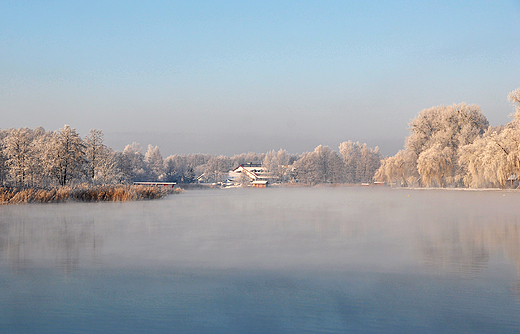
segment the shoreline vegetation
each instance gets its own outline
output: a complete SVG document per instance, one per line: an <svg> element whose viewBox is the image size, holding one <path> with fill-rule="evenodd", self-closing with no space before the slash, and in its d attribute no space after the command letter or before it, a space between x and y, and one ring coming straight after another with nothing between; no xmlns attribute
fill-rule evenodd
<svg viewBox="0 0 520 334"><path fill-rule="evenodd" d="M89 202L116 201L117 202L158 199L162 198L172 193L179 193L184 190L178 188L172 189L167 189L159 187L153 187L134 185L91 185L83 184L76 186L60 186L48 188L28 188L6 187L0 187L0 205L38 203Z"/></svg>

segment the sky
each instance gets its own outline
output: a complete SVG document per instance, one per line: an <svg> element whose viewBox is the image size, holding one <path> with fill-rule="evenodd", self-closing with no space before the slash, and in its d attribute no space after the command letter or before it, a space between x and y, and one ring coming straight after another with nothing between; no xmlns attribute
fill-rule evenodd
<svg viewBox="0 0 520 334"><path fill-rule="evenodd" d="M341 142L349 140L364 142L372 147L379 146L383 155L392 155L402 148L409 132L408 124L422 109L456 103L478 104L492 125L506 124L514 110L507 98L508 93L520 87L520 0L504 1L293 1L48 1L0 0L0 129L43 126L47 130L56 130L68 124L84 136L93 128L103 130L106 145L118 150L136 141L145 149L150 144L159 146L163 155L197 153L232 155L244 152L265 152L282 148L292 153L311 151L318 145L326 145L336 150Z"/></svg>

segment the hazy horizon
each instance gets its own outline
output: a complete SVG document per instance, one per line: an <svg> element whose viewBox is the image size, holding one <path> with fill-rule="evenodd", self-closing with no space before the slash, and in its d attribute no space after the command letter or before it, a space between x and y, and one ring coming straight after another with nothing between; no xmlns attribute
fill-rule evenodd
<svg viewBox="0 0 520 334"><path fill-rule="evenodd" d="M43 126L46 130L57 130L67 123L84 136L92 128L103 130L107 145L119 151L132 142L159 146L164 156L175 154L200 153L231 155L249 151L265 152L282 148L292 153L311 151L320 144L336 149L341 142L349 140L367 143L370 147L379 146L383 155L393 155L401 148L408 133L408 123L423 109L462 102L479 105L492 126L506 124L513 110L506 95L520 86L518 75L520 29L520 1L511 0L497 3L488 1L421 3L412 1L382 2L378 1L284 2L266 1L259 3L196 1L187 3L159 1L137 3L92 1L83 3L39 2L6 2L0 14L0 129Z"/></svg>

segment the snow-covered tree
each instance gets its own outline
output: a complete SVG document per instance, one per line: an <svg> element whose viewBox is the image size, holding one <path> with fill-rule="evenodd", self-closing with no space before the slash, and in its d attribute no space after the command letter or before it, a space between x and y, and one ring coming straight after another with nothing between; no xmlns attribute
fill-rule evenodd
<svg viewBox="0 0 520 334"><path fill-rule="evenodd" d="M313 152L304 153L301 158L294 163L294 168L297 180L300 182L309 184L330 183L343 183L345 179L345 166L343 160L338 153L332 150L327 146L318 145Z"/></svg>
<svg viewBox="0 0 520 334"><path fill-rule="evenodd" d="M159 180L163 173L163 165L164 161L163 160L162 155L157 145L154 147L150 144L147 151L145 155L145 161L147 165L148 173L148 177L152 180Z"/></svg>
<svg viewBox="0 0 520 334"><path fill-rule="evenodd" d="M107 167L107 163L108 155L106 151L107 149L105 145L103 144L104 138L102 131L97 129L91 129L89 133L85 138L86 170L87 174L91 181L92 182L96 182L96 178L98 173L101 166Z"/></svg>
<svg viewBox="0 0 520 334"><path fill-rule="evenodd" d="M261 153L247 152L249 153L244 153L232 156L230 159L232 163L232 164L235 168L241 164L250 163L259 163L263 161L265 157L265 153Z"/></svg>
<svg viewBox="0 0 520 334"><path fill-rule="evenodd" d="M27 177L30 171L31 161L33 155L32 144L33 138L31 130L26 127L25 128L15 129L10 129L7 136L4 140L4 146L5 144L4 153L7 158L7 164L13 179L18 186L22 186L26 185Z"/></svg>
<svg viewBox="0 0 520 334"><path fill-rule="evenodd" d="M443 147L439 144L437 144L420 153L420 154L417 160L417 167L418 171L421 176L423 185L429 188L433 184L444 188L448 183L452 183L452 172L454 163L451 159L455 156L450 147Z"/></svg>
<svg viewBox="0 0 520 334"><path fill-rule="evenodd" d="M51 131L45 131L45 129L41 127L37 127L33 132L32 153L32 162L30 166L30 171L29 176L31 184L39 186L47 186L55 183L55 178L48 172L51 170L50 165L50 159L48 159L48 155L52 152L51 145L52 147L54 133Z"/></svg>
<svg viewBox="0 0 520 334"><path fill-rule="evenodd" d="M122 183L123 177L121 171L118 167L119 157L120 152L116 152L109 148L105 147L103 152L102 159L99 160L97 164L95 176L95 182L101 184L111 184Z"/></svg>
<svg viewBox="0 0 520 334"><path fill-rule="evenodd" d="M208 162L203 166L204 170L204 174L207 181L213 182L215 183L225 181L227 178L228 172L232 169L233 165L231 159L225 156L215 156L210 158Z"/></svg>
<svg viewBox="0 0 520 334"><path fill-rule="evenodd" d="M429 186L434 184L440 186L462 186L466 172L464 165L459 162L459 148L472 143L488 129L489 124L486 118L481 112L479 107L475 105L468 105L463 103L449 106L442 106L425 109L414 119L410 123L410 135L406 138L405 149L396 160L386 158L377 174L378 179L399 178L401 183L410 185L414 184L415 180L419 180L423 186ZM397 170L396 165L400 166Z"/></svg>
<svg viewBox="0 0 520 334"><path fill-rule="evenodd" d="M351 141L347 141L340 144L339 148L340 152L343 157L345 165L345 179L347 183L359 183L372 182L376 170L380 167L381 161L381 156L379 152L379 148L371 149L365 144L355 143Z"/></svg>
<svg viewBox="0 0 520 334"><path fill-rule="evenodd" d="M380 182L386 182L391 185L396 184L402 186L413 186L416 182L416 178L408 173L409 168L409 161L405 150L400 150L397 154L391 157L388 157L382 160L380 168L375 172L374 180Z"/></svg>
<svg viewBox="0 0 520 334"><path fill-rule="evenodd" d="M164 161L164 181L173 181L181 183L191 183L195 181L196 177L195 168L200 165L204 165L205 160L204 155L199 155L192 154L188 155L174 155L167 157Z"/></svg>
<svg viewBox="0 0 520 334"><path fill-rule="evenodd" d="M47 167L49 172L57 181L61 185L65 185L72 179L81 177L81 171L85 162L84 151L85 146L75 129L65 124L64 129L60 129L54 132L51 143L48 147L46 156Z"/></svg>
<svg viewBox="0 0 520 334"><path fill-rule="evenodd" d="M514 105L516 112L514 116L516 122L519 123L520 121L520 88L518 88L510 93L509 92L508 98L510 102Z"/></svg>
<svg viewBox="0 0 520 334"><path fill-rule="evenodd" d="M516 110L513 121L504 126L494 128L490 127L486 133L472 142L461 147L459 151L459 164L464 169L465 173L463 180L466 186L475 187L505 187L509 180L513 181L515 175L520 175L520 89L517 89L510 93L508 97L513 104Z"/></svg>
<svg viewBox="0 0 520 334"><path fill-rule="evenodd" d="M141 152L140 144L135 142L134 141L131 145L126 145L123 151L123 156L120 162L122 173L132 181L143 181L146 177L146 168L144 158L144 156Z"/></svg>
<svg viewBox="0 0 520 334"><path fill-rule="evenodd" d="M176 165L175 156L173 155L169 156L165 159L164 160L163 164L164 178L165 181L170 182L175 181L175 177L177 173L176 169Z"/></svg>
<svg viewBox="0 0 520 334"><path fill-rule="evenodd" d="M282 182L287 181L290 165L296 160L295 157L290 155L286 150L281 149L278 151L271 150L266 154L262 164L269 172L271 178L271 182Z"/></svg>
<svg viewBox="0 0 520 334"><path fill-rule="evenodd" d="M9 169L7 163L7 157L5 153L5 150L4 139L7 134L7 131L4 131L0 130L0 185L4 185L7 181L7 176L9 172Z"/></svg>

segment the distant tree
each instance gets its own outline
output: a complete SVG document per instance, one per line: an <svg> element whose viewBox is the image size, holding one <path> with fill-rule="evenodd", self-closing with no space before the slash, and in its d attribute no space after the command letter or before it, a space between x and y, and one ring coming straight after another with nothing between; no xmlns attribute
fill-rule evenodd
<svg viewBox="0 0 520 334"><path fill-rule="evenodd" d="M176 173L177 175L175 156L169 156L164 160L163 164L164 164L163 168L164 172L164 180L167 182L172 182L176 180Z"/></svg>
<svg viewBox="0 0 520 334"><path fill-rule="evenodd" d="M103 151L101 158L97 163L95 175L95 182L102 184L108 184L123 183L122 180L121 170L118 167L118 162L119 154L106 146Z"/></svg>
<svg viewBox="0 0 520 334"><path fill-rule="evenodd" d="M204 165L205 159L204 155L199 155L192 154L188 155L174 155L167 157L164 161L164 179L171 182L173 181L181 183L191 183L195 181L196 177L195 173L195 169L197 166Z"/></svg>
<svg viewBox="0 0 520 334"><path fill-rule="evenodd" d="M32 143L33 139L31 130L26 127L25 128L15 129L10 129L4 141L5 146L4 153L7 157L7 163L13 179L18 186L22 186L26 185L27 178L30 169L32 154L33 156Z"/></svg>
<svg viewBox="0 0 520 334"><path fill-rule="evenodd" d="M407 158L407 154L405 150L400 150L397 154L391 157L387 157L381 161L381 165L376 171L374 176L374 180L380 182L386 182L391 185L396 184L402 186L411 186L415 184L415 177L409 173L409 159Z"/></svg>
<svg viewBox="0 0 520 334"><path fill-rule="evenodd" d="M290 171L289 167L296 159L292 156L286 151L281 149L277 152L273 150L265 154L262 165L268 170L271 177L271 182L284 182L288 180L288 175Z"/></svg>
<svg viewBox="0 0 520 334"><path fill-rule="evenodd" d="M162 155L157 145L154 147L150 144L147 151L145 155L145 161L147 165L148 173L149 178L153 180L158 180L162 177L163 171L163 165L164 161L163 160Z"/></svg>
<svg viewBox="0 0 520 334"><path fill-rule="evenodd" d="M123 151L123 158L120 162L123 174L128 176L131 181L143 181L146 177L146 168L144 158L144 156L141 152L140 144L135 142L129 145L126 145Z"/></svg>
<svg viewBox="0 0 520 334"><path fill-rule="evenodd" d="M96 177L99 173L102 166L105 168L105 172L106 174L107 161L108 157L107 150L106 146L103 144L104 138L102 131L95 129L91 129L89 134L85 138L85 150L86 156L87 174L92 183L96 181ZM103 179L105 177L100 177Z"/></svg>
<svg viewBox="0 0 520 334"><path fill-rule="evenodd" d="M348 183L355 183L359 182L358 177L358 164L361 159L361 155L359 142L355 143L351 141L343 142L339 145L339 150L343 157L345 164L346 171L345 176L345 181Z"/></svg>
<svg viewBox="0 0 520 334"><path fill-rule="evenodd" d="M304 153L301 158L294 163L295 174L299 182L310 184L331 183L343 183L345 179L345 167L342 158L334 151L327 146L318 145L313 152Z"/></svg>
<svg viewBox="0 0 520 334"><path fill-rule="evenodd" d="M95 129L90 129L89 134L85 136L85 150L87 175L93 183L96 176L96 172L98 168L101 164L101 161L105 159L105 146L103 143L103 131Z"/></svg>
<svg viewBox="0 0 520 334"><path fill-rule="evenodd" d="M372 182L376 170L380 167L381 161L381 156L379 152L379 148L371 149L365 144L355 143L351 141L347 141L340 144L339 148L340 152L343 157L345 166L345 181L348 183L361 183Z"/></svg>
<svg viewBox="0 0 520 334"><path fill-rule="evenodd" d="M220 182L224 181L227 177L228 173L233 167L232 162L230 158L225 156L220 156L216 157L211 157L208 162L204 166L204 174L208 180L212 180L214 182Z"/></svg>
<svg viewBox="0 0 520 334"><path fill-rule="evenodd" d="M242 164L251 163L261 163L265 158L266 154L262 153L259 153L249 152L247 153L243 153L236 155L230 157L230 162L231 160L232 167L237 167Z"/></svg>
<svg viewBox="0 0 520 334"><path fill-rule="evenodd" d="M52 141L48 147L47 154L47 166L51 175L54 176L57 181L60 185L65 185L74 178L79 178L82 167L85 161L84 152L85 145L77 133L75 129L67 125L62 129L55 131L52 137Z"/></svg>
<svg viewBox="0 0 520 334"><path fill-rule="evenodd" d="M7 157L5 152L5 148L4 139L7 134L7 131L4 131L0 130L0 185L4 185L7 181L7 176L9 172L9 169L7 163Z"/></svg>
<svg viewBox="0 0 520 334"><path fill-rule="evenodd" d="M47 186L56 182L56 178L49 172L51 170L50 166L51 160L48 159L48 154L52 153L52 149L50 147L52 146L54 133L50 131L45 131L45 129L41 127L37 127L33 132L32 152L32 156L29 176L31 184L39 186Z"/></svg>
<svg viewBox="0 0 520 334"><path fill-rule="evenodd" d="M316 179L316 172L317 168L315 164L315 158L311 152L305 152L293 165L294 170L293 171L294 177L297 182L306 184L310 184L319 183Z"/></svg>

